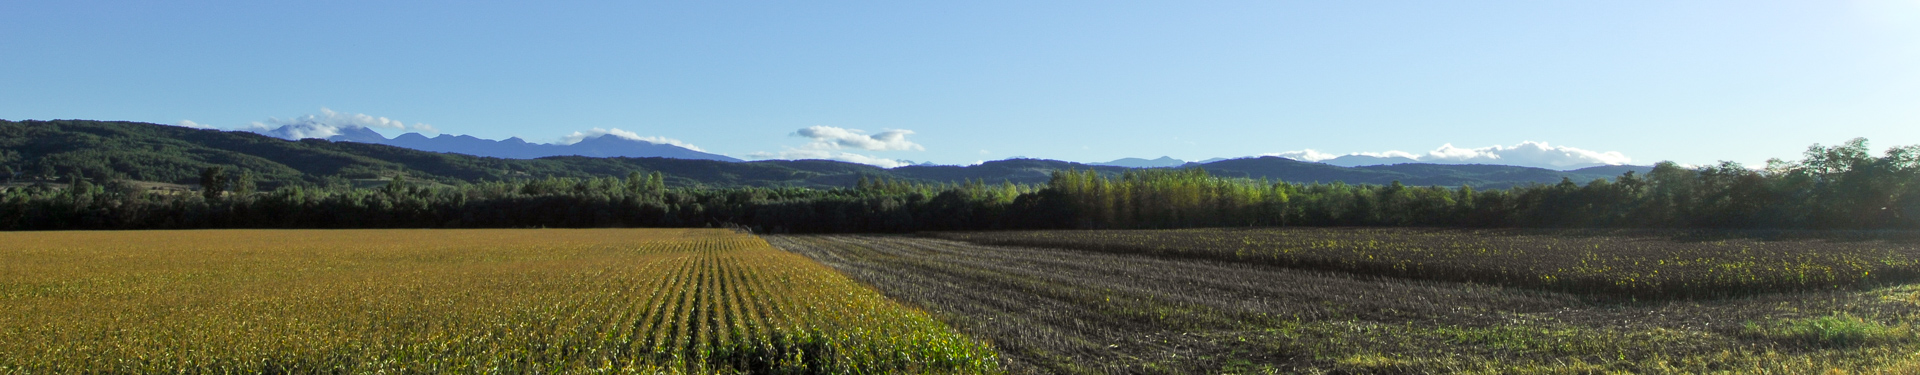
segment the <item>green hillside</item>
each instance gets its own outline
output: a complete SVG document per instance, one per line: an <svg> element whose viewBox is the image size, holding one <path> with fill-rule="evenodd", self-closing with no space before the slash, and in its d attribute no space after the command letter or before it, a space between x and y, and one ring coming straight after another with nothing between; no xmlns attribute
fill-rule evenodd
<svg viewBox="0 0 1920 375"><path fill-rule="evenodd" d="M1117 175L1129 168L1035 159L1002 160L971 166L911 166L888 169L859 164L821 160L732 162L659 158L596 158L572 156L535 159L507 159L422 151L393 146L312 139L291 141L245 132L197 129L146 123L78 120L0 121L0 173L15 181L60 181L75 176L98 180L122 179L182 184L195 184L202 169L218 166L252 173L263 189L290 184L331 185L363 183L401 176L413 180L452 184L534 178L620 176L633 172L662 172L673 186L756 186L851 187L862 177L882 177L897 180L946 183L968 181L1045 183L1052 171L1067 169L1094 170L1103 175ZM1227 160L1197 166L1220 176L1291 181L1385 185L1397 180L1410 185L1505 187L1537 183L1548 184L1567 178L1580 182L1617 175L1616 171L1641 169L1645 167L1605 167L1605 173L1566 172L1510 166L1410 164L1349 168L1270 157Z"/></svg>
<svg viewBox="0 0 1920 375"><path fill-rule="evenodd" d="M122 179L189 184L197 182L199 170L217 165L252 172L264 187L292 184L333 184L401 176L411 179L448 183L555 177L623 176L630 172L664 172L674 185L781 185L814 186L839 185L812 181L836 175L884 174L879 168L855 164L832 162L751 162L745 163L655 158L607 158L557 157L529 160L480 157L458 154L427 152L391 146L312 139L289 141L246 132L196 129L145 123L74 120L0 122L0 167L14 169L16 180L57 180L77 175L92 179Z"/></svg>

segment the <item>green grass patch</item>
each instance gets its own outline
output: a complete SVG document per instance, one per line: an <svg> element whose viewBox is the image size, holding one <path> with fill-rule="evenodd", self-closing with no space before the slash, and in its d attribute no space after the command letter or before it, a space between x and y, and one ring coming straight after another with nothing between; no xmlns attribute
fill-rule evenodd
<svg viewBox="0 0 1920 375"><path fill-rule="evenodd" d="M1827 346L1849 346L1908 338L1912 336L1910 326L1903 324L1891 326L1848 314L1843 313L1825 316L1797 319L1783 319L1768 323L1756 322L1747 322L1742 331L1746 336L1782 341L1792 341Z"/></svg>

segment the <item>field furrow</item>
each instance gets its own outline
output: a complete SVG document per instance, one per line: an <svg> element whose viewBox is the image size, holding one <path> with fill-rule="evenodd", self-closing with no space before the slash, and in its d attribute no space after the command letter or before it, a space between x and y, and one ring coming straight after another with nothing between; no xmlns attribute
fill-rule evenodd
<svg viewBox="0 0 1920 375"><path fill-rule="evenodd" d="M1378 228L1237 228L1219 229L962 232L934 234L941 238L995 245L1056 247L1110 253L1228 261L1416 279L1489 283L1549 290L1633 298L1676 298L1723 297L1772 292L1844 288L1920 280L1920 241L1903 232L1570 230L1483 230Z"/></svg>
<svg viewBox="0 0 1920 375"><path fill-rule="evenodd" d="M1036 247L994 246L920 237L839 235L835 236L768 236L776 246L809 256L902 301L931 310L967 334L993 341L1015 373L1505 373L1573 374L1594 373L1722 373L1909 373L1920 370L1920 340L1911 327L1920 316L1920 284L1861 290L1808 291L1716 299L1634 301L1484 284L1416 280L1228 261Z"/></svg>

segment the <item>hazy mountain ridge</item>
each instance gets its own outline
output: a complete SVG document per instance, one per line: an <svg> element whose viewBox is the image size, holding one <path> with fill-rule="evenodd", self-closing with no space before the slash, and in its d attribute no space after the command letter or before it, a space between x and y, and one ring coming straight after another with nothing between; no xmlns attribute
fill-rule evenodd
<svg viewBox="0 0 1920 375"><path fill-rule="evenodd" d="M1102 163L1088 163L1092 165L1140 168L1152 168L1175 167L1184 165L1190 163L1179 159L1175 159L1168 156L1163 156L1156 159L1132 158L1124 158Z"/></svg>
<svg viewBox="0 0 1920 375"><path fill-rule="evenodd" d="M290 141L249 132L197 129L145 123L75 120L0 122L0 165L18 172L13 176L33 180L81 175L92 179L124 179L191 184L205 167L222 166L250 171L268 188L285 184L329 184L397 176L444 183L465 183L551 177L605 177L658 171L667 175L674 186L794 186L822 188L851 186L862 177L955 183L965 181L1045 183L1053 170L1094 170L1112 176L1134 169L1042 159L1008 159L967 166L906 166L889 169L829 160L772 160L743 162L666 158L555 156L531 160L424 151L395 145L316 139ZM1203 168L1216 175L1306 183L1388 184L1396 180L1408 185L1471 186L1489 188L1558 183L1563 177L1581 183L1631 170L1644 172L1650 167L1610 166L1568 171L1493 165L1406 164L1352 168L1273 157L1258 157L1185 164L1181 167ZM473 141L456 136L444 136L452 141Z"/></svg>
<svg viewBox="0 0 1920 375"><path fill-rule="evenodd" d="M466 135L440 134L432 138L415 132L406 133L390 139L366 127L340 127L327 129L334 134L323 138L328 140L390 145L425 151L455 153L476 156L515 159L531 159L555 156L620 157L658 157L739 162L744 160L731 157L696 151L679 146L625 138L610 134L587 137L571 144L547 144L527 142L517 137L500 140L489 140ZM290 124L258 133L288 140L298 140L314 133L308 124Z"/></svg>
<svg viewBox="0 0 1920 375"><path fill-rule="evenodd" d="M1354 167L1369 166L1403 164L1419 163L1419 161L1411 158L1392 156L1347 155L1319 161L1318 162L1331 165L1347 167Z"/></svg>

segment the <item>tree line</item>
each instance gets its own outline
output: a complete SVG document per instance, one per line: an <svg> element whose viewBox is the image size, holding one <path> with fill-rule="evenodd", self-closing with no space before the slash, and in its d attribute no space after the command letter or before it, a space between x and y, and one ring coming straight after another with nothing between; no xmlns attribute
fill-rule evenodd
<svg viewBox="0 0 1920 375"><path fill-rule="evenodd" d="M1759 169L1728 162L1697 168L1662 162L1644 176L1630 172L1616 178L1485 190L1463 187L1297 183L1214 176L1201 169L1140 169L1116 175L1071 170L1055 171L1046 184L930 183L864 176L853 187L824 189L791 187L669 188L662 173L630 173L625 177L551 178L457 184L426 183L397 176L380 187L360 188L348 184L290 185L256 192L251 171L204 168L198 193L147 190L125 180L94 181L74 175L64 187L47 184L9 187L0 193L0 230L243 228L413 228L742 226L770 232L908 232L912 231L1083 228L1168 228L1238 226L1346 226L1915 229L1920 227L1920 146L1895 147L1873 157L1862 138L1839 145L1810 147L1799 161L1772 160Z"/></svg>

